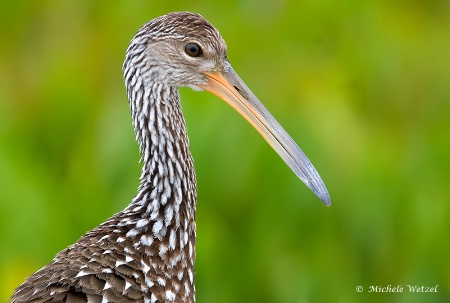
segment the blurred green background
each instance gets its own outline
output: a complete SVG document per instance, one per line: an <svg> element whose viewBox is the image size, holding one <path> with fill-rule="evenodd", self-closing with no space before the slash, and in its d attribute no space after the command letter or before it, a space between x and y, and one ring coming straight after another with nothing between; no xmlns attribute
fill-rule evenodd
<svg viewBox="0 0 450 303"><path fill-rule="evenodd" d="M329 0L243 1L129 1L48 1L1 1L0 11L0 301L4 301L26 277L50 261L56 253L75 241L83 234L126 206L136 191L140 169L138 150L131 124L121 68L128 43L142 23L170 11L186 10L200 13L217 27L227 42L230 61L247 84L299 144L317 168L329 189L333 205L328 209L303 185L248 123L214 95L182 89L182 97L198 179L196 287L199 302L450 302L450 176L450 1L333 1ZM367 293L369 286L403 285L405 293ZM408 294L407 285L438 286L438 293ZM354 291L359 284L366 289L361 294Z"/></svg>

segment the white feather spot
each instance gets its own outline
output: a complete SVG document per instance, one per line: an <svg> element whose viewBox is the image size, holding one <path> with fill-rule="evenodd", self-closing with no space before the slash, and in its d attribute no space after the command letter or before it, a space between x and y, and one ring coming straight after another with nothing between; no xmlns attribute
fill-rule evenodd
<svg viewBox="0 0 450 303"><path fill-rule="evenodd" d="M168 246L167 246L163 244L161 244L159 248L159 255L162 256L168 251Z"/></svg>
<svg viewBox="0 0 450 303"><path fill-rule="evenodd" d="M145 278L145 282L149 289L150 288L153 286L154 286L154 284L152 280L146 275Z"/></svg>
<svg viewBox="0 0 450 303"><path fill-rule="evenodd" d="M190 292L190 289L189 285L187 281L185 281L184 285L186 296L189 296Z"/></svg>
<svg viewBox="0 0 450 303"><path fill-rule="evenodd" d="M125 281L125 286L123 294L125 294L125 292L127 289L131 287L131 283L130 283L127 281Z"/></svg>
<svg viewBox="0 0 450 303"><path fill-rule="evenodd" d="M162 230L163 224L161 221L156 221L153 226L153 230L152 228L153 233L157 238L161 237L160 232Z"/></svg>
<svg viewBox="0 0 450 303"><path fill-rule="evenodd" d="M79 277L85 276L91 274L87 272L85 272L81 270L76 276L76 278Z"/></svg>
<svg viewBox="0 0 450 303"><path fill-rule="evenodd" d="M125 261L117 260L115 264L115 267L118 267L126 263Z"/></svg>
<svg viewBox="0 0 450 303"><path fill-rule="evenodd" d="M169 247L171 250L175 250L176 234L174 229L172 229L170 233L169 240Z"/></svg>
<svg viewBox="0 0 450 303"><path fill-rule="evenodd" d="M194 280L193 277L193 273L191 269L189 267L188 271L189 279L191 284L193 284Z"/></svg>
<svg viewBox="0 0 450 303"><path fill-rule="evenodd" d="M177 275L178 280L181 281L183 278L184 274L181 270Z"/></svg>
<svg viewBox="0 0 450 303"><path fill-rule="evenodd" d="M142 208L142 206L138 206L134 208L133 207L132 212L137 212L141 210Z"/></svg>
<svg viewBox="0 0 450 303"><path fill-rule="evenodd" d="M165 222L168 226L170 224L173 218L173 207L170 205L168 205L165 210L165 214L164 212L165 218Z"/></svg>
<svg viewBox="0 0 450 303"><path fill-rule="evenodd" d="M134 260L132 257L128 256L125 257L125 262L128 263Z"/></svg>
<svg viewBox="0 0 450 303"><path fill-rule="evenodd" d="M141 237L140 241L142 244L142 245L146 246L150 246L153 242L153 237L152 237L148 235L143 234Z"/></svg>
<svg viewBox="0 0 450 303"><path fill-rule="evenodd" d="M126 235L126 237L133 237L137 235L138 233L139 235L139 230L132 228L134 229L129 230Z"/></svg>
<svg viewBox="0 0 450 303"><path fill-rule="evenodd" d="M148 224L148 220L146 219L142 219L140 220L136 223L136 227L139 228L141 228L147 225Z"/></svg>
<svg viewBox="0 0 450 303"><path fill-rule="evenodd" d="M144 274L148 274L147 273L150 269L150 268L145 262L141 260L142 272L143 270Z"/></svg>
<svg viewBox="0 0 450 303"><path fill-rule="evenodd" d="M173 281L173 286L176 293L179 293L180 288L180 284L177 283Z"/></svg>
<svg viewBox="0 0 450 303"><path fill-rule="evenodd" d="M165 282L166 283L165 279L164 279L160 277L157 279L158 284L162 286L165 286Z"/></svg>
<svg viewBox="0 0 450 303"><path fill-rule="evenodd" d="M166 290L166 298L168 301L172 301L172 303L175 299L175 294L170 290Z"/></svg>
<svg viewBox="0 0 450 303"><path fill-rule="evenodd" d="M187 231L185 231L184 234L184 244L185 246L188 242L188 238L189 238Z"/></svg>

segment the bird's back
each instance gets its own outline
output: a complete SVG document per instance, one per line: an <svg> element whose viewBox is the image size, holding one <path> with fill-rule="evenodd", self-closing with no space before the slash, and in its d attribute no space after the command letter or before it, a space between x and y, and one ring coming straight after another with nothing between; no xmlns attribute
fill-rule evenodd
<svg viewBox="0 0 450 303"><path fill-rule="evenodd" d="M14 303L25 302L128 302L144 302L143 289L148 288L145 284L145 280L138 254L128 247L121 245L112 235L107 238L101 239L103 233L99 233L97 228L83 236L80 240L68 248L60 252L53 261L32 275L21 285L16 290L11 299Z"/></svg>

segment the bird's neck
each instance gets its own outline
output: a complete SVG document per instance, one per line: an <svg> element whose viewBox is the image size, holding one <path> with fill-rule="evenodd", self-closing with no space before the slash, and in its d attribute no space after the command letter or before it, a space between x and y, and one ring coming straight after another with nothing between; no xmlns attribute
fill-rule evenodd
<svg viewBox="0 0 450 303"><path fill-rule="evenodd" d="M140 146L141 160L143 164L138 193L128 208L133 208L146 205L147 209L145 213L153 220L160 219L165 227L185 228L180 224L194 220L196 199L196 179L192 156L189 149L189 144L185 122L181 110L181 106L178 89L174 87L168 87L148 82L143 90L130 100L132 118L137 140Z"/></svg>
<svg viewBox="0 0 450 303"><path fill-rule="evenodd" d="M129 93L130 104L133 123L140 149L143 166L140 178L140 184L138 192L124 213L134 215L139 219L136 223L136 228L148 230L148 236L152 236L154 241L167 243L167 250L183 249L186 245L195 245L195 216L197 188L192 156L190 152L185 122L182 115L178 89L152 83L147 83L134 88L137 92Z"/></svg>
<svg viewBox="0 0 450 303"><path fill-rule="evenodd" d="M118 245L129 243L126 251L134 251L142 257L143 271L147 275L146 282L154 294L160 291L154 289L159 286L163 292L166 278L174 283L176 289L183 289L178 295L194 300L195 289L194 284L195 243L196 235L195 215L196 205L196 180L192 157L190 152L185 122L182 115L178 89L152 83L135 83L132 87L126 76L126 81L133 123L140 149L143 165L138 192L128 207L104 225L114 227Z"/></svg>

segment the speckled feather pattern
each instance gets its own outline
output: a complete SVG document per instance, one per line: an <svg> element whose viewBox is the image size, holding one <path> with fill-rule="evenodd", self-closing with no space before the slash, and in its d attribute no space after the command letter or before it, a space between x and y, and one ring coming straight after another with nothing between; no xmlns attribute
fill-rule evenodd
<svg viewBox="0 0 450 303"><path fill-rule="evenodd" d="M32 275L16 289L11 298L11 302L160 302L195 302L194 272L196 231L195 220L196 199L197 195L195 174L177 86L194 84L199 79L189 79L189 73L177 74L176 60L168 54L153 52L153 45L157 46L159 41L179 40L184 41L208 38L210 48L221 57L226 56L226 46L218 32L201 16L189 13L173 13L153 20L142 27L130 43L123 68L133 123L140 149L143 166L137 195L125 209L81 237L76 243L57 254L53 261ZM171 51L170 44L166 43L167 51ZM168 70L167 65L174 65Z"/></svg>

